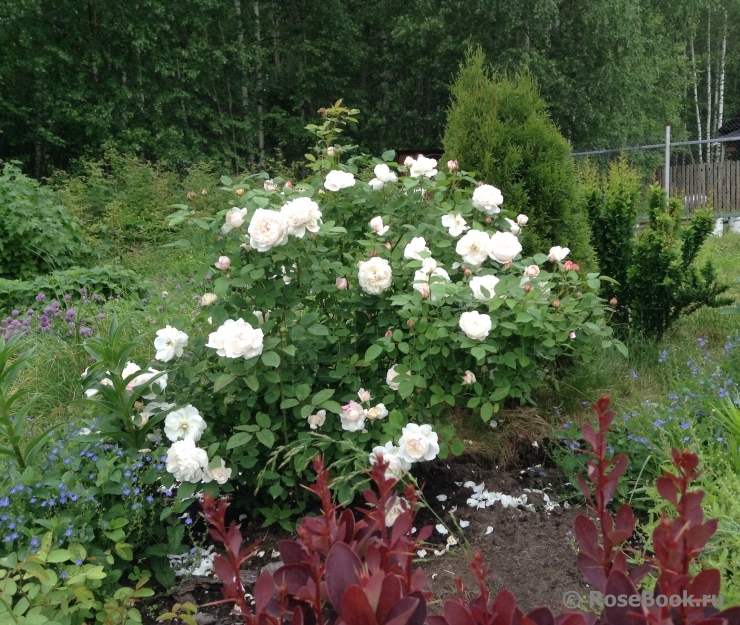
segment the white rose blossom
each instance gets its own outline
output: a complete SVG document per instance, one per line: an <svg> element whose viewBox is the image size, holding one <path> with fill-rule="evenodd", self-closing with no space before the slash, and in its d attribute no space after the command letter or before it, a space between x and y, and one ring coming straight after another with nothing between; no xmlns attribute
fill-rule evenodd
<svg viewBox="0 0 740 625"><path fill-rule="evenodd" d="M474 373L469 370L466 370L463 379L463 384L467 385L474 384L476 381L476 377Z"/></svg>
<svg viewBox="0 0 740 625"><path fill-rule="evenodd" d="M423 177L433 178L437 173L437 162L436 160L419 155L417 159L411 164L409 174L413 178Z"/></svg>
<svg viewBox="0 0 740 625"><path fill-rule="evenodd" d="M423 259L421 269L415 272L413 288L422 293L423 297L428 297L431 293L431 283L443 280L450 282L450 276L445 270L437 266L436 262L432 257ZM437 299L432 293L431 300L436 301ZM433 280L434 277L440 278L442 280Z"/></svg>
<svg viewBox="0 0 740 625"><path fill-rule="evenodd" d="M370 421L374 421L378 419L382 419L389 415L387 408L384 404L380 403L366 411L366 416Z"/></svg>
<svg viewBox="0 0 740 625"><path fill-rule="evenodd" d="M456 253L461 256L465 263L476 266L481 265L489 256L491 238L487 233L479 230L471 230L458 240L456 247Z"/></svg>
<svg viewBox="0 0 740 625"><path fill-rule="evenodd" d="M459 321L459 325L462 330L470 339L477 340L483 340L488 337L492 326L492 321L490 316L486 314L482 314L476 311L470 311L462 313Z"/></svg>
<svg viewBox="0 0 740 625"><path fill-rule="evenodd" d="M244 222L244 218L248 212L247 208L232 207L225 215L225 222L220 231L225 234L238 227L242 226Z"/></svg>
<svg viewBox="0 0 740 625"><path fill-rule="evenodd" d="M308 197L299 197L282 205L281 212L285 218L288 234L300 238L304 237L306 230L312 233L318 232L320 228L319 222L322 216L319 205Z"/></svg>
<svg viewBox="0 0 740 625"><path fill-rule="evenodd" d="M403 254L404 258L411 260L424 260L420 253L424 252L429 255L431 254L424 237L415 237L405 246Z"/></svg>
<svg viewBox="0 0 740 625"><path fill-rule="evenodd" d="M387 164L377 164L374 169L375 178L370 180L369 184L373 189L377 191L382 189L385 183L397 181L397 175L393 172L390 169Z"/></svg>
<svg viewBox="0 0 740 625"><path fill-rule="evenodd" d="M392 390L397 391L400 385L401 381L397 379L400 374L396 370L396 365L395 365L389 369L387 373L386 382ZM407 371L407 376L411 377L411 372Z"/></svg>
<svg viewBox="0 0 740 625"><path fill-rule="evenodd" d="M164 431L165 435L170 441L185 440L199 441L207 426L206 422L195 407L190 404L169 413L166 417L164 423Z"/></svg>
<svg viewBox="0 0 740 625"><path fill-rule="evenodd" d="M521 229L519 225L514 221L508 218L505 218L506 222L509 224L509 228L510 232L516 236L517 236L521 233Z"/></svg>
<svg viewBox="0 0 740 625"><path fill-rule="evenodd" d="M500 212L500 207L504 200L500 190L491 185L485 184L476 188L473 193L472 202L474 207L482 211L488 215L493 215Z"/></svg>
<svg viewBox="0 0 740 625"><path fill-rule="evenodd" d="M374 257L367 261L362 261L359 267L358 276L358 281L361 288L367 293L373 295L378 295L390 287L392 283L392 270L388 261L379 257Z"/></svg>
<svg viewBox="0 0 740 625"><path fill-rule="evenodd" d="M412 463L423 460L429 461L434 459L438 454L440 450L437 435L429 424L419 425L414 423L410 423L402 429L402 434L398 444L398 454L399 458L409 463Z"/></svg>
<svg viewBox="0 0 740 625"><path fill-rule="evenodd" d="M524 271L524 275L528 278L534 278L540 275L540 268L535 264L526 267Z"/></svg>
<svg viewBox="0 0 740 625"><path fill-rule="evenodd" d="M441 222L444 227L448 229L449 233L452 237L457 237L467 230L469 230L467 223L460 213L453 215L445 215L441 217Z"/></svg>
<svg viewBox="0 0 740 625"><path fill-rule="evenodd" d="M353 187L356 181L353 174L339 170L332 170L327 175L324 182L324 187L329 191L335 192L345 188Z"/></svg>
<svg viewBox="0 0 740 625"><path fill-rule="evenodd" d="M358 397L361 403L369 403L372 398L371 393L363 388L360 388L358 392Z"/></svg>
<svg viewBox="0 0 740 625"><path fill-rule="evenodd" d="M493 275L486 275L484 276L476 276L471 279L469 285L473 293L475 299L481 301L489 301L495 297L494 290L500 279ZM489 292L488 296L483 295L481 288L485 288Z"/></svg>
<svg viewBox="0 0 740 625"><path fill-rule="evenodd" d="M366 414L361 405L354 401L350 401L347 405L342 406L342 413L340 416L342 428L344 430L352 432L358 431L363 429L365 424Z"/></svg>
<svg viewBox="0 0 740 625"><path fill-rule="evenodd" d="M378 236L382 236L386 234L390 227L390 226L383 224L382 216L375 216L369 223L370 227Z"/></svg>
<svg viewBox="0 0 740 625"><path fill-rule="evenodd" d="M202 478L202 483L207 483L214 481L221 485L225 484L230 478L232 473L232 469L226 468L225 461L221 458L221 466L213 469L207 467Z"/></svg>
<svg viewBox="0 0 740 625"><path fill-rule="evenodd" d="M202 480L204 471L208 466L208 457L206 451L197 447L192 439L185 439L174 442L167 452L167 458L166 467L168 472L172 474L177 481L184 482L198 483Z"/></svg>
<svg viewBox="0 0 740 625"><path fill-rule="evenodd" d="M371 466L377 463L379 455L389 464L385 474L385 478L398 480L402 478L403 474L411 468L411 464L399 455L399 448L393 445L389 440L384 446L378 446L374 447L369 457Z"/></svg>
<svg viewBox="0 0 740 625"><path fill-rule="evenodd" d="M217 355L229 358L240 358L251 359L263 353L263 333L261 329L255 329L241 318L237 320L226 320L214 333L210 333L206 346L217 350Z"/></svg>
<svg viewBox="0 0 740 625"><path fill-rule="evenodd" d="M548 259L555 262L562 262L565 258L570 252L570 249L566 247L555 246L550 249L548 256Z"/></svg>
<svg viewBox="0 0 740 625"><path fill-rule="evenodd" d="M517 224L521 227L525 226L528 222L529 219L527 215L521 214L519 215L518 215L516 220Z"/></svg>
<svg viewBox="0 0 740 625"><path fill-rule="evenodd" d="M318 413L308 415L307 419L310 429L315 430L320 427L325 423L326 417L326 410L320 410L316 412Z"/></svg>
<svg viewBox="0 0 740 625"><path fill-rule="evenodd" d="M213 293L205 293L201 298L201 304L205 306L211 305L215 303L218 299L217 295Z"/></svg>
<svg viewBox="0 0 740 625"><path fill-rule="evenodd" d="M188 335L185 333L169 325L165 326L167 327L157 330L154 342L154 346L156 350L155 358L163 362L167 362L176 357L181 357L188 344Z"/></svg>
<svg viewBox="0 0 740 625"><path fill-rule="evenodd" d="M167 385L168 375L149 367L148 371L142 372L127 385L127 389L131 390L135 387L145 385L151 381L155 376L160 375L154 382L155 384L159 386L161 391L164 391ZM156 392L150 388L152 392L147 394L142 394L142 398L150 400L156 398Z"/></svg>
<svg viewBox="0 0 740 625"><path fill-rule="evenodd" d="M522 250L522 246L516 236L510 232L497 232L490 238L489 255L491 259L503 264L512 261Z"/></svg>
<svg viewBox="0 0 740 625"><path fill-rule="evenodd" d="M266 252L275 247L285 245L288 240L288 230L289 226L285 214L281 212L258 208L253 215L248 228L249 240L250 245L259 252Z"/></svg>

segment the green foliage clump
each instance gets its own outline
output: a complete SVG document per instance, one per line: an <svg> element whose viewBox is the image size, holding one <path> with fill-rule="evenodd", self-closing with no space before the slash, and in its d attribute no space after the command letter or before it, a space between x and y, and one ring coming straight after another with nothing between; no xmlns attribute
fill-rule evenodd
<svg viewBox="0 0 740 625"><path fill-rule="evenodd" d="M107 298L111 296L135 294L144 298L150 285L134 271L125 269L117 265L103 265L90 268L76 268L58 271L30 280L10 280L0 279L0 311L8 311L14 308L27 308L35 305L37 295L42 292L48 298L61 299L64 294L69 294L75 299L80 299L83 288L89 294L96 293Z"/></svg>
<svg viewBox="0 0 740 625"><path fill-rule="evenodd" d="M76 264L85 254L86 248L77 226L64 209L56 200L52 192L24 174L15 164L6 163L0 172L0 278L13 279L28 279L55 269L62 269Z"/></svg>
<svg viewBox="0 0 740 625"><path fill-rule="evenodd" d="M570 158L570 146L549 117L546 106L529 74L521 73L512 78L496 74L487 66L483 51L469 52L451 89L452 97L443 141L446 157L457 160L463 169L474 170L480 179L499 188L505 199L504 207L514 215L522 213L529 216L529 226L522 238L526 254L558 245L570 247L573 259L583 266L592 268L595 264L587 217L576 201L576 173Z"/></svg>
<svg viewBox="0 0 740 625"><path fill-rule="evenodd" d="M700 268L695 264L696 256L712 230L713 219L711 209L699 210L693 214L687 227L682 228L683 204L673 197L669 202L660 187L654 186L649 189L647 199L648 227L635 237L634 227L640 200L639 176L621 159L613 163L606 177L602 179L586 166L584 178L584 202L592 222L593 240L602 271L617 280L618 284L608 287L607 296L617 298L621 320L650 337L660 337L677 318L704 306L717 307L731 303L733 299L721 297L729 287L719 284L711 260Z"/></svg>

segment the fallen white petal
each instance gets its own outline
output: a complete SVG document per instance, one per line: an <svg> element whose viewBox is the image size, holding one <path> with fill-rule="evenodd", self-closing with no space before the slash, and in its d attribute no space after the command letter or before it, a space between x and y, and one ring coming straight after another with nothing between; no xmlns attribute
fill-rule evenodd
<svg viewBox="0 0 740 625"><path fill-rule="evenodd" d="M440 534L444 535L449 533L448 529L442 524L440 523L435 526L435 528Z"/></svg>
<svg viewBox="0 0 740 625"><path fill-rule="evenodd" d="M427 551L423 549L416 551L416 555L420 558L422 558L426 557L427 553Z"/></svg>
<svg viewBox="0 0 740 625"><path fill-rule="evenodd" d="M459 522L461 528L466 528L470 525L470 521L462 520Z"/></svg>
<svg viewBox="0 0 740 625"><path fill-rule="evenodd" d="M488 535L492 533L493 532L493 528L492 526L488 526L486 530L485 535Z"/></svg>
<svg viewBox="0 0 740 625"><path fill-rule="evenodd" d="M448 497L444 494L441 494L437 496L436 499L441 502L446 501Z"/></svg>

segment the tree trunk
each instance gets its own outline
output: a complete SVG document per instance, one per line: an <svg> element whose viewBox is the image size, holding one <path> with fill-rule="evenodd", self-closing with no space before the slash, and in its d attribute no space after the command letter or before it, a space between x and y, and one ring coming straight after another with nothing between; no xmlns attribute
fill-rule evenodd
<svg viewBox="0 0 740 625"><path fill-rule="evenodd" d="M712 103L712 84L711 61L711 12L708 12L707 19L707 75L706 79L707 89L707 103L706 126L706 136L707 140L711 139ZM712 163L711 152L711 144L706 144L706 163Z"/></svg>
<svg viewBox="0 0 740 625"><path fill-rule="evenodd" d="M715 121L715 134L723 124L724 106L725 74L726 51L727 45L727 23L728 19L727 10L725 7L724 14L723 34L719 72L719 83L718 94L717 113ZM724 160L724 150L721 150L722 145L718 143L717 150L720 160Z"/></svg>
<svg viewBox="0 0 740 625"><path fill-rule="evenodd" d="M244 36L243 27L241 19L241 0L234 0L234 5L237 22L237 38L239 49L241 69L242 69L241 92L241 97L245 126L247 131L246 144L249 148L248 161L253 162L254 160L250 131L251 126L249 114L249 97L246 56L244 45Z"/></svg>
<svg viewBox="0 0 740 625"><path fill-rule="evenodd" d="M698 78L695 54L694 39L693 35L692 35L690 48L693 73L693 91L698 135L697 136L697 140L702 141L702 130L701 115L699 106L698 83ZM698 152L699 158L699 162L703 164L703 148L700 143Z"/></svg>
<svg viewBox="0 0 740 625"><path fill-rule="evenodd" d="M260 16L259 0L255 0L253 4L255 19L255 37L257 45L256 61L255 66L257 74L257 86L258 94L257 105L258 127L258 137L259 163L262 167L265 162L263 115L263 78L262 74L261 43Z"/></svg>
<svg viewBox="0 0 740 625"><path fill-rule="evenodd" d="M280 46L280 33L279 26L280 28L279 16L275 0L271 0L270 4L271 12L271 20L273 28L273 49L275 73L279 74L281 69Z"/></svg>

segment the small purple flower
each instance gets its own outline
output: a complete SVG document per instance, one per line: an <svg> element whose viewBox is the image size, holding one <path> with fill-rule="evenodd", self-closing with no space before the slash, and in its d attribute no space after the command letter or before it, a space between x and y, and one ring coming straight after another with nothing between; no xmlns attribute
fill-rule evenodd
<svg viewBox="0 0 740 625"><path fill-rule="evenodd" d="M73 297L69 294L65 294L63 298L66 301L70 301L72 298Z"/></svg>
<svg viewBox="0 0 740 625"><path fill-rule="evenodd" d="M636 371L634 369L631 373L632 377L634 378L638 378L638 375Z"/></svg>
<svg viewBox="0 0 740 625"><path fill-rule="evenodd" d="M681 429L688 429L690 428L690 424L685 422L684 422L680 424Z"/></svg>
<svg viewBox="0 0 740 625"><path fill-rule="evenodd" d="M696 339L701 347L705 347L706 343L705 339L701 338Z"/></svg>
<svg viewBox="0 0 740 625"><path fill-rule="evenodd" d="M20 313L21 312L17 309L13 309L11 313L13 317L14 316L18 316Z"/></svg>
<svg viewBox="0 0 740 625"><path fill-rule="evenodd" d="M46 299L46 295L43 293L38 293L35 299L36 299L36 301L40 302Z"/></svg>
<svg viewBox="0 0 740 625"><path fill-rule="evenodd" d="M205 280L210 281L212 278L213 277L209 274L208 273L205 277Z"/></svg>

